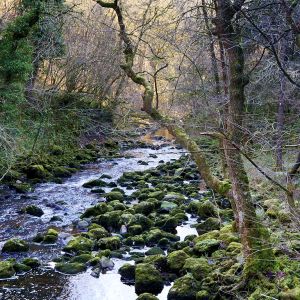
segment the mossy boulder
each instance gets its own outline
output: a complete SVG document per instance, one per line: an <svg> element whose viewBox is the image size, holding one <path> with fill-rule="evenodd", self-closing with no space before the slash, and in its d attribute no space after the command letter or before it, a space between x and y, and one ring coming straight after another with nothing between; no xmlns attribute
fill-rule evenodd
<svg viewBox="0 0 300 300"><path fill-rule="evenodd" d="M157 255L161 254L163 255L165 254L163 250L159 247L155 247L151 248L144 253L149 256L150 255Z"/></svg>
<svg viewBox="0 0 300 300"><path fill-rule="evenodd" d="M16 272L16 273L21 274L23 274L31 270L31 267L21 263L15 263L13 267Z"/></svg>
<svg viewBox="0 0 300 300"><path fill-rule="evenodd" d="M151 192L148 194L148 198L154 198L158 200L162 200L164 198L165 194L165 192L163 191L158 190L158 191Z"/></svg>
<svg viewBox="0 0 300 300"><path fill-rule="evenodd" d="M55 267L56 270L62 273L67 274L74 275L72 274L77 274L86 270L86 265L82 263L75 262L71 262L69 263L57 263Z"/></svg>
<svg viewBox="0 0 300 300"><path fill-rule="evenodd" d="M70 260L70 263L80 263L84 264L93 259L93 256L89 253L84 254L78 255L74 257Z"/></svg>
<svg viewBox="0 0 300 300"><path fill-rule="evenodd" d="M167 216L162 217L157 220L155 224L156 227L158 227L163 230L167 232L176 233L176 227L178 226L179 222L175 217L167 215Z"/></svg>
<svg viewBox="0 0 300 300"><path fill-rule="evenodd" d="M34 205L31 205L27 206L21 209L21 213L24 213L38 217L41 217L44 213L42 209Z"/></svg>
<svg viewBox="0 0 300 300"><path fill-rule="evenodd" d="M141 202L134 206L134 208L135 212L141 214L148 215L154 211L155 207L155 205L153 203L145 201Z"/></svg>
<svg viewBox="0 0 300 300"><path fill-rule="evenodd" d="M193 215L198 215L198 211L201 204L198 200L194 200L192 201L188 204L188 205L186 209L186 213L187 212Z"/></svg>
<svg viewBox="0 0 300 300"><path fill-rule="evenodd" d="M97 244L100 249L105 250L103 249L115 250L119 249L121 246L121 241L119 237L117 236L111 236L113 237L108 237L99 239L99 240Z"/></svg>
<svg viewBox="0 0 300 300"><path fill-rule="evenodd" d="M106 185L108 184L104 181L100 179L94 179L96 180L91 180L87 182L82 185L85 188L102 187L108 186Z"/></svg>
<svg viewBox="0 0 300 300"><path fill-rule="evenodd" d="M108 212L109 209L106 203L100 203L92 207L86 209L86 210L81 216L81 218L87 218L103 214L107 212Z"/></svg>
<svg viewBox="0 0 300 300"><path fill-rule="evenodd" d="M165 201L174 202L178 204L179 205L184 203L186 199L185 196L179 193L173 192L166 194L163 199Z"/></svg>
<svg viewBox="0 0 300 300"><path fill-rule="evenodd" d="M209 266L208 260L204 257L197 258L191 257L186 259L184 264L183 269L184 270L189 273L191 273L196 280L200 281L207 277L212 270L212 266L210 264Z"/></svg>
<svg viewBox="0 0 300 300"><path fill-rule="evenodd" d="M196 300L207 300L211 299L210 294L209 292L205 290L200 290L202 291L197 292L196 296Z"/></svg>
<svg viewBox="0 0 300 300"><path fill-rule="evenodd" d="M218 209L211 201L207 200L206 200L198 206L198 215L201 219L205 219L211 217L217 217L218 215Z"/></svg>
<svg viewBox="0 0 300 300"><path fill-rule="evenodd" d="M145 236L146 244L150 246L158 243L164 236L163 232L159 229L151 229L150 231L145 234Z"/></svg>
<svg viewBox="0 0 300 300"><path fill-rule="evenodd" d="M16 272L14 268L14 263L12 261L8 261L8 260L6 261L0 261L0 279L4 279L9 278L15 275Z"/></svg>
<svg viewBox="0 0 300 300"><path fill-rule="evenodd" d="M205 255L203 254L210 255L215 251L219 249L220 245L220 241L215 239L208 239L206 240L201 241L197 243L196 243L193 249L196 254Z"/></svg>
<svg viewBox="0 0 300 300"><path fill-rule="evenodd" d="M141 214L135 214L128 225L130 226L135 225L141 225L143 229L144 230L148 230L153 226L153 222L147 217Z"/></svg>
<svg viewBox="0 0 300 300"><path fill-rule="evenodd" d="M102 238L109 237L110 235L110 234L104 227L100 226L99 227L90 229L88 232L88 234L92 239L96 239L97 240Z"/></svg>
<svg viewBox="0 0 300 300"><path fill-rule="evenodd" d="M31 268L36 268L40 266L41 264L39 260L34 258L26 258L22 260L22 264L29 266Z"/></svg>
<svg viewBox="0 0 300 300"><path fill-rule="evenodd" d="M168 201L163 201L160 206L160 211L163 213L168 213L172 211L174 209L178 207L178 205L176 203Z"/></svg>
<svg viewBox="0 0 300 300"><path fill-rule="evenodd" d="M226 250L226 252L232 255L237 255L242 252L242 244L237 242L231 242L228 246Z"/></svg>
<svg viewBox="0 0 300 300"><path fill-rule="evenodd" d="M15 252L26 252L29 250L29 246L27 242L23 240L16 238L12 238L14 239L11 239L6 242L5 243L2 249L2 252L12 253Z"/></svg>
<svg viewBox="0 0 300 300"><path fill-rule="evenodd" d="M138 235L142 233L143 231L143 229L141 225L133 225L128 227L128 232L129 234L135 236L133 235Z"/></svg>
<svg viewBox="0 0 300 300"><path fill-rule="evenodd" d="M48 244L52 244L56 243L56 242L58 238L58 232L54 229L50 228L46 233L43 239L43 243Z"/></svg>
<svg viewBox="0 0 300 300"><path fill-rule="evenodd" d="M196 226L197 233L200 235L207 232L214 230L218 230L220 227L220 223L219 219L211 217L210 217L201 223L198 223Z"/></svg>
<svg viewBox="0 0 300 300"><path fill-rule="evenodd" d="M79 237L76 237L70 241L68 243L64 248L64 251L69 252L79 253L84 252L90 252L92 249L94 244L93 241L87 238L82 236L77 236Z"/></svg>
<svg viewBox="0 0 300 300"><path fill-rule="evenodd" d="M32 165L28 167L25 171L26 174L29 179L45 179L50 176L50 173L45 169L43 165L41 165L35 164L37 165Z"/></svg>
<svg viewBox="0 0 300 300"><path fill-rule="evenodd" d="M108 202L112 201L117 200L121 202L123 202L124 198L124 196L121 192L115 191L111 191L113 192L106 193L105 196L107 202Z"/></svg>
<svg viewBox="0 0 300 300"><path fill-rule="evenodd" d="M128 263L125 264L119 268L118 272L121 276L121 280L124 282L129 283L134 282L135 276L135 270L136 266Z"/></svg>
<svg viewBox="0 0 300 300"><path fill-rule="evenodd" d="M190 274L188 274L175 280L174 284L171 288L168 294L167 299L170 300L196 300L197 291L198 292L201 288L201 284Z"/></svg>
<svg viewBox="0 0 300 300"><path fill-rule="evenodd" d="M92 223L93 222L103 226L105 229L109 230L114 229L118 230L120 227L120 218L123 213L123 211L110 211L106 213L98 216L92 219Z"/></svg>
<svg viewBox="0 0 300 300"><path fill-rule="evenodd" d="M140 295L139 295L137 299L135 300L159 300L157 297L152 294L148 293L144 293Z"/></svg>
<svg viewBox="0 0 300 300"><path fill-rule="evenodd" d="M143 264L139 264L136 266L135 275L135 290L138 295L145 293L150 293L156 295L160 293L163 289L164 283L163 279L159 272L154 266L150 264L146 264L142 263Z"/></svg>
<svg viewBox="0 0 300 300"><path fill-rule="evenodd" d="M174 251L168 254L167 259L168 268L172 271L176 273L181 271L185 263L185 262L189 257L189 256L185 251L181 250L176 250L178 251Z"/></svg>

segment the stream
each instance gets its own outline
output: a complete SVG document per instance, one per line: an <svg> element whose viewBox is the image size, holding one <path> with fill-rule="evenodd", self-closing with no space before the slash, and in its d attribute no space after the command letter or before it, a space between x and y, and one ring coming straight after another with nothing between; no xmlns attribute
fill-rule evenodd
<svg viewBox="0 0 300 300"><path fill-rule="evenodd" d="M17 259L27 257L35 257L44 262L43 267L29 272L21 276L17 276L8 280L0 280L0 300L19 300L23 299L32 300L46 300L50 299L63 300L133 300L137 298L134 286L123 284L117 270L125 263L134 263L134 261L113 258L114 269L103 274L96 278L90 275L91 270L73 276L67 275L54 271L52 259L61 254L61 249L72 238L72 234L85 230L78 221L81 214L88 208L99 202L99 195L91 193L89 189L82 187L83 183L98 178L104 173L112 177L104 180L115 182L124 172L137 171L143 171L158 166L162 161L167 162L179 159L184 152L181 148L177 147L171 140L166 141L160 138L147 136L143 139L152 140L154 145L159 145L158 149L150 148L138 148L122 152L122 158L112 159L100 159L96 162L85 165L82 170L74 174L62 184L46 183L37 185L34 191L24 195L11 192L1 194L0 209L0 249L8 238L16 237L26 240L31 240L38 232L42 232L51 227L59 230L59 238L57 243L53 245L30 243L30 252L13 255ZM197 221L189 216L189 220L182 225L177 227L177 234L182 241L186 235L197 234L196 229L190 226ZM18 213L21 208L33 204L43 209L44 215L40 218ZM166 300L171 285L167 285L157 297L161 300ZM61 218L61 222L50 222L53 216ZM13 256L1 254L1 260ZM135 190L124 190L129 195ZM139 164L141 160L148 163L148 165ZM106 193L113 188L105 188ZM147 247L139 251L147 251Z"/></svg>

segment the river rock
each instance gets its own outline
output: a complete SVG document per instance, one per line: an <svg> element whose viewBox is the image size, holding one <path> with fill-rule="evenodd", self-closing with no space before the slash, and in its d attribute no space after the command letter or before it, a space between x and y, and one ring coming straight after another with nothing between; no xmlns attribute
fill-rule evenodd
<svg viewBox="0 0 300 300"><path fill-rule="evenodd" d="M142 263L143 264L139 264L136 266L135 277L135 290L138 295L139 295L146 292L151 293L155 295L159 294L162 290L164 285L164 281L159 272L154 266L150 264L146 264Z"/></svg>
<svg viewBox="0 0 300 300"><path fill-rule="evenodd" d="M185 262L189 257L189 255L185 252L182 250L177 250L179 251L174 251L168 254L167 259L167 263L170 270L176 273L182 270L183 266L184 266Z"/></svg>
<svg viewBox="0 0 300 300"><path fill-rule="evenodd" d="M101 257L100 261L100 265L102 269L108 270L112 270L114 267L114 262L110 259L104 256L102 257Z"/></svg>
<svg viewBox="0 0 300 300"><path fill-rule="evenodd" d="M128 263L125 264L119 268L118 272L121 276L121 280L126 283L130 283L134 282L135 276L135 265L132 265Z"/></svg>
<svg viewBox="0 0 300 300"><path fill-rule="evenodd" d="M159 300L157 297L152 294L148 293L144 293L140 295L139 295L137 299L138 300Z"/></svg>
<svg viewBox="0 0 300 300"><path fill-rule="evenodd" d="M65 274L69 274L71 275L76 274L82 272L86 270L86 268L85 264L79 263L57 263L55 267L56 270L60 272Z"/></svg>
<svg viewBox="0 0 300 300"><path fill-rule="evenodd" d="M8 240L4 245L2 249L2 252L8 252L6 253L17 252L26 252L29 250L29 246L27 242L23 240L17 238L13 238L13 239Z"/></svg>
<svg viewBox="0 0 300 300"><path fill-rule="evenodd" d="M85 237L79 236L78 236L68 242L68 244L64 247L64 251L69 252L73 252L77 253L84 252L90 252L92 249L94 243L93 242L93 241Z"/></svg>
<svg viewBox="0 0 300 300"><path fill-rule="evenodd" d="M0 279L1 279L9 278L15 275L15 269L13 267L13 262L11 261L0 261Z"/></svg>
<svg viewBox="0 0 300 300"><path fill-rule="evenodd" d="M44 213L42 209L34 205L31 205L27 206L21 209L21 213L24 213L39 217L41 217Z"/></svg>

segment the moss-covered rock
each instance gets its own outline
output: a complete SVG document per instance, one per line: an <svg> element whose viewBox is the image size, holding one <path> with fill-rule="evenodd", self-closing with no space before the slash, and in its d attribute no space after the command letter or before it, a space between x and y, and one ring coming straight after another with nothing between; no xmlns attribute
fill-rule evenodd
<svg viewBox="0 0 300 300"><path fill-rule="evenodd" d="M92 249L94 244L93 241L87 238L82 236L77 236L79 237L76 237L70 241L68 243L64 248L64 251L69 252L79 253L84 252L90 252Z"/></svg>
<svg viewBox="0 0 300 300"><path fill-rule="evenodd" d="M109 237L110 235L109 233L104 227L100 226L99 227L90 229L88 232L88 234L92 239L96 239L97 240L102 238Z"/></svg>
<svg viewBox="0 0 300 300"><path fill-rule="evenodd" d="M210 255L215 251L219 249L220 245L220 241L215 239L208 239L206 240L201 241L197 243L196 243L193 249L196 254L205 255L203 254Z"/></svg>
<svg viewBox="0 0 300 300"><path fill-rule="evenodd" d="M31 270L31 267L22 263L15 263L13 267L16 272L16 273L21 274L23 274Z"/></svg>
<svg viewBox="0 0 300 300"><path fill-rule="evenodd" d="M153 265L149 264L139 264L136 266L135 277L135 290L138 295L142 294L147 292L155 295L159 294L162 290L164 285L163 279L160 274L159 272Z"/></svg>
<svg viewBox="0 0 300 300"><path fill-rule="evenodd" d="M168 266L171 271L176 272L176 273L181 271L185 263L185 262L189 257L189 256L186 252L182 250L177 250L179 251L174 251L168 254L167 259Z"/></svg>
<svg viewBox="0 0 300 300"><path fill-rule="evenodd" d="M56 242L58 238L58 233L55 229L50 228L47 232L43 238L43 243L48 244L52 244L56 243Z"/></svg>
<svg viewBox="0 0 300 300"><path fill-rule="evenodd" d="M70 260L70 263L79 263L84 264L93 259L93 256L89 253L84 254L78 255L74 257Z"/></svg>
<svg viewBox="0 0 300 300"><path fill-rule="evenodd" d="M21 209L21 212L24 213L35 216L40 217L44 214L43 210L40 208L34 205L30 205L28 206L27 206Z"/></svg>
<svg viewBox="0 0 300 300"><path fill-rule="evenodd" d="M83 187L88 188L99 187L103 187L107 186L107 183L104 181L100 179L94 179L96 180L91 180L83 184Z"/></svg>
<svg viewBox="0 0 300 300"><path fill-rule="evenodd" d="M165 192L160 190L156 191L155 191L148 194L148 198L154 198L158 200L162 200L164 198L165 194Z"/></svg>
<svg viewBox="0 0 300 300"><path fill-rule="evenodd" d="M148 293L144 293L140 295L139 295L137 299L135 300L159 300L157 297L152 294Z"/></svg>
<svg viewBox="0 0 300 300"><path fill-rule="evenodd" d="M143 230L148 230L153 226L153 222L147 217L141 214L135 214L131 220L129 224L129 226L135 225L139 225L142 226Z"/></svg>
<svg viewBox="0 0 300 300"><path fill-rule="evenodd" d="M218 215L218 210L217 208L211 201L207 200L205 201L199 205L198 210L198 215L201 219L205 219L209 217L217 217Z"/></svg>
<svg viewBox="0 0 300 300"><path fill-rule="evenodd" d="M121 202L123 202L124 198L124 196L121 192L115 191L111 191L113 192L110 192L106 194L105 193L105 197L107 201L108 202L112 201L117 200Z"/></svg>
<svg viewBox="0 0 300 300"><path fill-rule="evenodd" d="M8 260L6 261L0 261L0 279L10 278L10 277L14 276L16 271L15 270L13 266L14 266L14 263L12 261L8 261Z"/></svg>
<svg viewBox="0 0 300 300"><path fill-rule="evenodd" d="M130 283L134 282L135 276L135 265L132 265L128 263L125 264L119 268L118 272L121 276L121 280L126 283Z"/></svg>
<svg viewBox="0 0 300 300"><path fill-rule="evenodd" d="M85 264L81 263L73 262L71 263L57 263L55 267L56 270L62 273L67 274L74 275L72 274L77 274L86 270L86 268Z"/></svg>
<svg viewBox="0 0 300 300"><path fill-rule="evenodd" d="M196 300L207 300L211 299L210 294L209 292L205 290L200 290L202 291L197 292L196 296Z"/></svg>
<svg viewBox="0 0 300 300"><path fill-rule="evenodd" d="M179 205L184 203L186 199L185 196L179 193L173 192L166 194L163 199L164 201L173 202L174 202Z"/></svg>
<svg viewBox="0 0 300 300"><path fill-rule="evenodd" d="M176 203L168 201L164 201L161 203L160 210L163 213L168 213L172 211L174 209L178 207L178 205Z"/></svg>
<svg viewBox="0 0 300 300"><path fill-rule="evenodd" d="M151 248L144 253L149 256L150 255L156 255L160 254L164 255L164 251L160 248L158 247L155 247Z"/></svg>
<svg viewBox="0 0 300 300"><path fill-rule="evenodd" d="M92 222L96 223L103 226L105 229L109 230L113 229L117 230L121 227L120 222L120 218L123 213L123 211L110 211L108 212L100 215L92 219Z"/></svg>
<svg viewBox="0 0 300 300"><path fill-rule="evenodd" d="M29 250L29 246L27 242L23 240L15 238L8 240L4 245L2 249L2 252L8 252L6 253L17 252L26 252Z"/></svg>
<svg viewBox="0 0 300 300"><path fill-rule="evenodd" d="M228 246L226 250L226 252L231 254L232 255L237 255L242 252L242 244L237 242L231 242Z"/></svg>
<svg viewBox="0 0 300 300"><path fill-rule="evenodd" d="M45 169L43 165L30 165L25 171L26 174L29 179L47 179L45 178L50 177L50 173Z"/></svg>
<svg viewBox="0 0 300 300"><path fill-rule="evenodd" d="M191 273L196 280L200 281L209 275L208 274L212 271L212 267L213 266L209 265L208 260L204 257L196 258L192 257L186 259L184 264L183 269L184 270L189 273Z"/></svg>
<svg viewBox="0 0 300 300"><path fill-rule="evenodd" d="M148 215L154 211L155 207L155 205L153 203L145 201L144 201L142 202L141 202L134 206L135 212L141 214Z"/></svg>
<svg viewBox="0 0 300 300"><path fill-rule="evenodd" d="M144 258L143 262L145 263L149 263L154 265L158 270L162 272L166 272L167 270L167 257L165 255L161 254L157 254L155 255L151 255Z"/></svg>
<svg viewBox="0 0 300 300"><path fill-rule="evenodd" d="M121 245L121 241L119 237L117 236L111 236L113 237L108 237L99 239L98 243L97 244L100 249L105 250L103 249L115 250L119 249Z"/></svg>
<svg viewBox="0 0 300 300"><path fill-rule="evenodd" d="M81 216L81 218L88 218L94 216L100 215L105 213L109 211L107 204L105 203L100 203L92 207L86 209L86 210Z"/></svg>
<svg viewBox="0 0 300 300"><path fill-rule="evenodd" d="M31 268L36 268L40 266L41 264L39 260L34 258L26 258L22 260L22 264L24 264L30 267Z"/></svg>
<svg viewBox="0 0 300 300"><path fill-rule="evenodd" d="M128 227L128 232L129 234L135 236L133 235L138 235L142 233L143 231L143 229L141 225L133 225Z"/></svg>
<svg viewBox="0 0 300 300"><path fill-rule="evenodd" d="M220 227L220 222L218 218L209 217L204 221L202 223L198 223L196 226L197 233L200 235L213 230L218 230Z"/></svg>
<svg viewBox="0 0 300 300"><path fill-rule="evenodd" d="M176 280L175 280L174 284L169 291L167 299L170 300L196 300L196 296L198 291L201 289L201 284L190 274L188 274L184 276Z"/></svg>

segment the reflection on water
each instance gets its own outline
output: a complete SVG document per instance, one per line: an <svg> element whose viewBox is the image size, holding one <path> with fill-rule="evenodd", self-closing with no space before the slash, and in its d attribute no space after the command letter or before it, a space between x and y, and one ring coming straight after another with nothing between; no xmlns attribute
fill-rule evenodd
<svg viewBox="0 0 300 300"><path fill-rule="evenodd" d="M174 136L170 134L167 128L160 128L153 133L149 133L143 136L142 139L145 142L149 143L153 143L153 139L157 138L162 137L169 141L174 140Z"/></svg>

